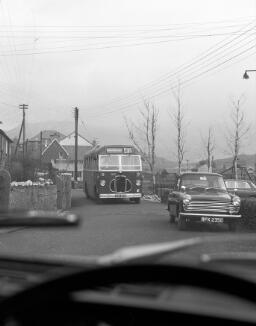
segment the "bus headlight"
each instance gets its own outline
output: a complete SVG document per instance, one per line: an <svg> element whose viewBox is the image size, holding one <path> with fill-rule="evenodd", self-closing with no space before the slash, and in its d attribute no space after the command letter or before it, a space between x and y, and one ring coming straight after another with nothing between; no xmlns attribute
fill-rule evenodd
<svg viewBox="0 0 256 326"><path fill-rule="evenodd" d="M136 180L136 186L141 186L141 180L137 179L139 180Z"/></svg>
<svg viewBox="0 0 256 326"><path fill-rule="evenodd" d="M104 187L106 183L107 182L103 179L101 180L100 181L100 186Z"/></svg>

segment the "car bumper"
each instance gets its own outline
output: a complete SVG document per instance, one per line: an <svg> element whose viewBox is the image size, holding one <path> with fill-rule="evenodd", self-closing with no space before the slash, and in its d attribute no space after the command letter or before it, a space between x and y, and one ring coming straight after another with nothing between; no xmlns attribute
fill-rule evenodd
<svg viewBox="0 0 256 326"><path fill-rule="evenodd" d="M111 193L109 194L99 194L99 198L104 199L123 198L141 198L142 196L142 194L140 193Z"/></svg>
<svg viewBox="0 0 256 326"><path fill-rule="evenodd" d="M210 222L222 223L237 222L241 219L241 215L240 214L236 214L228 215L230 214L225 214L203 213L197 213L181 212L180 215L181 218L185 218L187 221L196 222L206 222L212 223Z"/></svg>

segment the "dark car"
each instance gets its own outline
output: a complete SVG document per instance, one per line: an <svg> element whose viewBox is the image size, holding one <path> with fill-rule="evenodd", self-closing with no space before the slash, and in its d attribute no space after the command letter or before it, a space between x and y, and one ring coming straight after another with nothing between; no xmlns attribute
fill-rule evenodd
<svg viewBox="0 0 256 326"><path fill-rule="evenodd" d="M240 207L240 198L237 196L229 193L225 185L223 178L220 174L214 173L187 172L182 174L178 177L176 188L172 191L170 191L168 198L168 207L171 223L177 222L179 230L183 230L186 229L188 223L195 222L210 223L224 223L228 224L230 230L236 230L237 222L242 218L239 213Z"/></svg>
<svg viewBox="0 0 256 326"><path fill-rule="evenodd" d="M238 196L242 199L243 198L255 198L256 200L256 187L255 185L252 181L248 180L240 180L230 179L226 179L225 182L227 188L229 192Z"/></svg>

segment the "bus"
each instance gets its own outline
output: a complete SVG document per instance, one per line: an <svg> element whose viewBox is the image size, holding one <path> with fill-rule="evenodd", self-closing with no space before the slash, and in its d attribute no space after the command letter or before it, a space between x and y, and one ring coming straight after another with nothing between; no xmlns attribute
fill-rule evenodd
<svg viewBox="0 0 256 326"><path fill-rule="evenodd" d="M142 196L142 165L141 156L135 147L126 145L114 145L100 146L98 145L91 150L84 156L83 175L83 186L86 196L99 202L106 199L122 198L126 198L136 203L139 203Z"/></svg>

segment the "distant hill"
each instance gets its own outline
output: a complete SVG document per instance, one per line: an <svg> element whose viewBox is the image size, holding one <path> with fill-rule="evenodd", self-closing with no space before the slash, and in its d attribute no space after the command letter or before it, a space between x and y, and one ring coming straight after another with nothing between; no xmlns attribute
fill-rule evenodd
<svg viewBox="0 0 256 326"><path fill-rule="evenodd" d="M238 164L245 166L248 168L250 167L254 168L256 163L256 154L240 154L238 160ZM223 169L224 167L228 168L232 166L233 162L233 158L231 157L227 157L229 158L226 158L214 160L215 165L216 163L216 167L219 171L219 169Z"/></svg>
<svg viewBox="0 0 256 326"><path fill-rule="evenodd" d="M127 143L127 137L121 136L124 134L120 131L123 131L121 125L119 129L115 129L109 130L109 126L105 125L98 125L96 121L93 125L90 122L90 127L79 123L78 130L79 134L90 141L94 139L103 144L106 143L118 144L119 143ZM73 132L75 127L73 119L69 121L50 121L52 120L47 121L32 123L27 122L26 127L26 138L31 138L38 134L40 131L47 130L55 130L67 136L69 134ZM6 132L8 136L12 139L18 137L20 129L20 125ZM118 133L119 137L115 137Z"/></svg>
<svg viewBox="0 0 256 326"><path fill-rule="evenodd" d="M31 138L37 135L40 131L47 130L51 130L58 131L65 135L67 135L73 131L74 129L74 123L72 123L68 121L46 121L48 122L28 123L27 122L26 129L26 136L27 138ZM18 126L6 132L11 139L18 137L20 129L20 126Z"/></svg>
<svg viewBox="0 0 256 326"><path fill-rule="evenodd" d="M88 131L85 125L85 128L83 125L79 125L79 134L87 139L91 141L95 138L99 143L103 144L107 143L112 144L129 144L129 138L122 136L124 132L118 132L121 130L113 130L109 131L109 126L100 126L98 125L92 126L91 123ZM31 138L35 137L41 131L46 130L57 131L64 135L68 135L74 131L74 121L45 121L47 122L27 123L26 128L26 137ZM174 162L162 157L157 157L156 162L156 169L157 171L165 169L168 171L172 172L172 170L176 168L177 164ZM20 126L19 126L6 132L11 139L19 137ZM119 137L115 137L118 133Z"/></svg>
<svg viewBox="0 0 256 326"><path fill-rule="evenodd" d="M165 169L169 172L173 172L173 170L176 170L177 166L177 162L170 161L165 158L161 157L157 157L156 160L156 169L157 171Z"/></svg>

